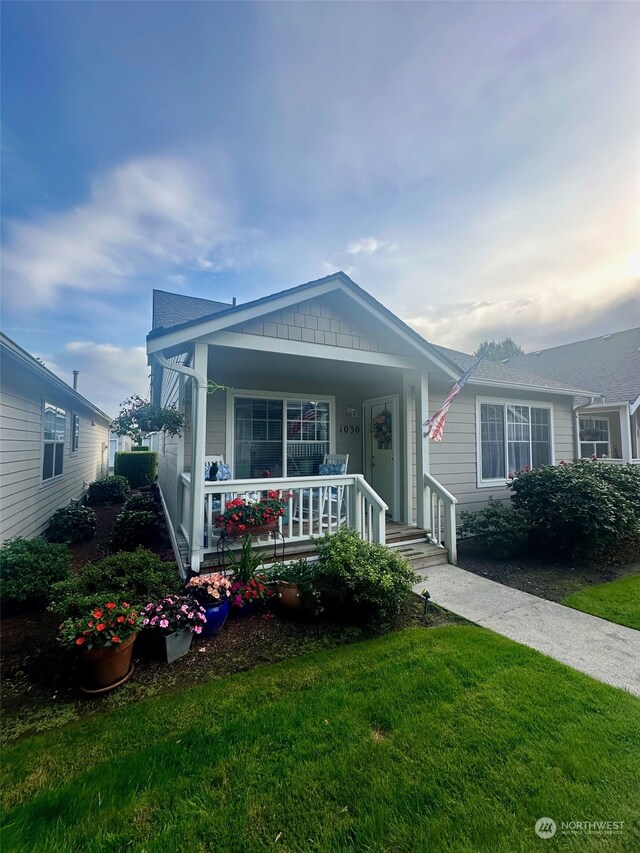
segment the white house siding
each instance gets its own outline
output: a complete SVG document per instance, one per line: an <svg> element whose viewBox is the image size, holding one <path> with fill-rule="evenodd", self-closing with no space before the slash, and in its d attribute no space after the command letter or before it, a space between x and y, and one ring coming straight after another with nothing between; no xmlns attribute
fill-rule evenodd
<svg viewBox="0 0 640 853"><path fill-rule="evenodd" d="M109 430L108 421L80 402L69 388L69 393L42 375L33 375L28 366L15 363L9 357L3 360L2 389L2 410L0 416L0 539L4 540L18 536L32 537L44 532L54 511L83 496L90 482L107 473ZM43 445L42 438L44 400L65 410L65 438L62 475L42 482ZM78 452L71 453L71 432L72 414L78 414L80 421Z"/></svg>
<svg viewBox="0 0 640 853"><path fill-rule="evenodd" d="M178 456L179 438L162 432L160 439L160 445L158 455L158 481L173 527L177 530L178 500ZM178 406L179 400L179 375L176 371L164 369L162 376L161 405L166 406L173 405ZM182 363L185 357L181 355L169 360L174 363Z"/></svg>
<svg viewBox="0 0 640 853"><path fill-rule="evenodd" d="M480 509L488 500L490 496L505 500L509 498L510 493L506 486L495 488L477 486L476 405L476 397L508 401L513 400L550 404L553 408L553 423L555 463L574 458L574 453L572 398L555 394L551 397L538 393L466 386L454 400L447 416L443 440L439 442L430 441L430 473L458 499L458 511ZM429 413L433 414L442 404L450 389L431 383L429 397Z"/></svg>

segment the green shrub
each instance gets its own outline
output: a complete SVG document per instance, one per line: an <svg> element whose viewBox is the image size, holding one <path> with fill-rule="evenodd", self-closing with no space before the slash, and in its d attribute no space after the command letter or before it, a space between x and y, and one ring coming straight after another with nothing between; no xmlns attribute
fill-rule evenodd
<svg viewBox="0 0 640 853"><path fill-rule="evenodd" d="M175 563L164 561L150 551L139 549L133 552L124 551L85 566L81 574L67 579L53 585L50 609L64 616L80 616L97 603L102 603L110 598L127 601L138 606L162 598L168 594L179 594L182 590L182 583Z"/></svg>
<svg viewBox="0 0 640 853"><path fill-rule="evenodd" d="M49 542L61 542L76 543L88 541L95 535L97 520L95 512L86 506L69 506L60 508L54 513L50 520L46 535Z"/></svg>
<svg viewBox="0 0 640 853"><path fill-rule="evenodd" d="M511 484L513 506L515 510L527 513L531 521L531 543L540 549L568 559L598 557L622 540L632 539L640 534L640 471L636 471L634 466L624 466L580 460L575 462L538 468L518 475Z"/></svg>
<svg viewBox="0 0 640 853"><path fill-rule="evenodd" d="M112 550L134 551L137 547L146 547L156 544L161 532L158 522L157 514L153 511L141 509L125 509L116 517L110 544Z"/></svg>
<svg viewBox="0 0 640 853"><path fill-rule="evenodd" d="M353 529L343 528L334 535L326 534L316 541L319 559L314 565L316 582L328 603L335 602L343 609L347 609L366 617L371 617L384 621L390 621L397 615L402 604L412 592L412 587L420 578L412 571L408 563L397 553L383 545L369 543L362 541Z"/></svg>
<svg viewBox="0 0 640 853"><path fill-rule="evenodd" d="M156 512L158 508L156 500L153 494L149 493L136 493L138 494L133 494L128 497L123 507L123 511L129 511L140 510Z"/></svg>
<svg viewBox="0 0 640 853"><path fill-rule="evenodd" d="M116 474L126 477L129 483L132 488L149 485L155 482L157 478L157 453L153 451L136 452L132 451L122 451L115 454L114 470Z"/></svg>
<svg viewBox="0 0 640 853"><path fill-rule="evenodd" d="M47 542L39 537L28 539L20 537L5 542L0 552L0 600L5 603L45 602L49 600L52 584L59 581L64 581L69 575L70 568L69 553L66 545Z"/></svg>
<svg viewBox="0 0 640 853"><path fill-rule="evenodd" d="M461 536L471 536L482 549L499 558L511 557L521 551L528 541L531 530L531 523L528 513L506 505L490 496L487 506L476 512L465 511L461 512L461 522L458 531Z"/></svg>
<svg viewBox="0 0 640 853"><path fill-rule="evenodd" d="M136 445L131 448L131 452L146 452L150 451L150 450L149 446L143 445Z"/></svg>
<svg viewBox="0 0 640 853"><path fill-rule="evenodd" d="M118 503L122 503L125 499L130 489L129 481L124 476L110 476L96 480L89 485L87 497L87 502L90 506Z"/></svg>

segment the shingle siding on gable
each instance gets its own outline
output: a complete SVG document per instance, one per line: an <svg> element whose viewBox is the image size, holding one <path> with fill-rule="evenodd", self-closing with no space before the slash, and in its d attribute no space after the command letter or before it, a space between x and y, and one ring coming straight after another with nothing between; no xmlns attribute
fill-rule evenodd
<svg viewBox="0 0 640 853"><path fill-rule="evenodd" d="M390 354L408 354L412 351L400 341L396 340L393 334L380 335L363 327L340 306L328 300L317 299L302 302L288 309L269 313L260 318L231 326L231 331L274 338L333 346L356 350L379 352Z"/></svg>

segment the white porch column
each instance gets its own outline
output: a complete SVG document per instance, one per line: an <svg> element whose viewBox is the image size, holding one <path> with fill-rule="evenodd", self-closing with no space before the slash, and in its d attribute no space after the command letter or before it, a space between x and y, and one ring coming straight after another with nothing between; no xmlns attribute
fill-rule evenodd
<svg viewBox="0 0 640 853"><path fill-rule="evenodd" d="M633 457L632 445L631 426L630 407L627 405L620 408L620 414L621 448L622 458L624 462L630 462Z"/></svg>
<svg viewBox="0 0 640 853"><path fill-rule="evenodd" d="M206 436L206 423L207 389L206 383L208 354L208 345L198 342L194 343L194 353L192 366L196 373L205 378L204 382L197 380L192 382L192 437L191 460L191 508L190 531L190 563L192 571L199 572L203 551L204 511L204 463Z"/></svg>
<svg viewBox="0 0 640 853"><path fill-rule="evenodd" d="M429 507L425 499L424 473L429 471L429 439L425 437L423 424L428 418L428 375L423 372L416 377L415 392L416 444L416 473L417 505L417 516L416 520L417 526L424 529L428 528Z"/></svg>
<svg viewBox="0 0 640 853"><path fill-rule="evenodd" d="M184 429L177 438L176 457L176 482L175 487L177 492L176 499L176 517L173 521L175 531L179 529L182 517L183 507L183 488L181 480L181 476L184 471ZM186 377L181 372L178 376L178 410L183 414L185 410L185 387Z"/></svg>
<svg viewBox="0 0 640 853"><path fill-rule="evenodd" d="M403 505L402 521L409 525L413 523L413 492L412 487L413 477L412 418L411 408L412 398L412 385L410 376L404 373L403 377L402 400L403 422Z"/></svg>

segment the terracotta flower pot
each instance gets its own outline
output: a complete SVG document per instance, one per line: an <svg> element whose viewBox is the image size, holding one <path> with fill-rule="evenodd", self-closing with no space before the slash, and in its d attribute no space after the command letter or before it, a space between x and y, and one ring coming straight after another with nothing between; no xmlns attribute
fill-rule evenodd
<svg viewBox="0 0 640 853"><path fill-rule="evenodd" d="M298 584L282 581L278 581L278 592L280 604L286 609L295 610L300 609L302 605L300 588Z"/></svg>
<svg viewBox="0 0 640 853"><path fill-rule="evenodd" d="M101 649L86 650L81 652L81 689L87 693L101 693L113 689L128 680L133 670L131 662L133 647L136 637L134 633L129 638L120 644Z"/></svg>

